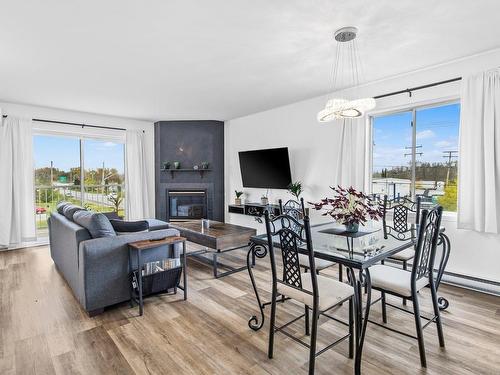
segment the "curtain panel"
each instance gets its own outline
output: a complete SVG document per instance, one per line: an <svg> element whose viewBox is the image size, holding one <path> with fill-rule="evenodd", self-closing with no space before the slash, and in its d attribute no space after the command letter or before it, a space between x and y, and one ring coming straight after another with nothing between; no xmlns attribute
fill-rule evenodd
<svg viewBox="0 0 500 375"><path fill-rule="evenodd" d="M479 232L500 233L500 69L495 69L463 78L461 97L461 121L459 147L458 181L458 228L475 230Z"/></svg>
<svg viewBox="0 0 500 375"><path fill-rule="evenodd" d="M368 167L367 158L367 118L361 118L359 119L349 119L343 120L341 124L334 126L340 126L340 133L338 151L338 164L336 170L336 178L337 184L343 187L347 187L352 186L356 189L365 192L369 191L368 181L369 182L367 167Z"/></svg>
<svg viewBox="0 0 500 375"><path fill-rule="evenodd" d="M36 239L35 218L34 191L33 147L32 124L31 119L23 119L10 116L4 119L2 115L0 119L0 176L1 180L0 187L0 246L7 247Z"/></svg>
<svg viewBox="0 0 500 375"><path fill-rule="evenodd" d="M128 219L133 220L142 219L150 217L149 212L148 182L147 173L145 145L145 137L143 131L127 130L126 133L125 167L126 199L126 214Z"/></svg>

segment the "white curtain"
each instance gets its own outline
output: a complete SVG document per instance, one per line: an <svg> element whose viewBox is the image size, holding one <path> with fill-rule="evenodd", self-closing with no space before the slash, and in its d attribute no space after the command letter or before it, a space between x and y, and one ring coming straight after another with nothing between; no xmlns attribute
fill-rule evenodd
<svg viewBox="0 0 500 375"><path fill-rule="evenodd" d="M464 79L462 84L461 101L461 121L459 146L458 191L458 228L469 229L481 232L500 233L500 68L473 75Z"/></svg>
<svg viewBox="0 0 500 375"><path fill-rule="evenodd" d="M366 160L367 152L366 138L367 126L366 118L352 119L343 120L341 124L333 123L333 126L340 126L340 136L338 146L338 164L336 170L337 173L336 178L337 184L343 187L353 186L356 189L365 192L368 190L366 174L367 162Z"/></svg>
<svg viewBox="0 0 500 375"><path fill-rule="evenodd" d="M126 155L125 159L126 165L126 174L125 178L126 186L126 215L129 220L133 220L142 219L150 217L149 207L148 184L144 133L142 131L126 130Z"/></svg>
<svg viewBox="0 0 500 375"><path fill-rule="evenodd" d="M35 218L33 168L33 151L32 124L31 119L22 119L9 116L3 120L3 115L0 119L0 236L0 246L4 247L36 239Z"/></svg>

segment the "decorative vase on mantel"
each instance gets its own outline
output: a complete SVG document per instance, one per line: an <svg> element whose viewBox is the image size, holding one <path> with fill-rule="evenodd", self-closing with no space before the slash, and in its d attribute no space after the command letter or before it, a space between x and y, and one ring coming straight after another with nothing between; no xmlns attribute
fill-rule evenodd
<svg viewBox="0 0 500 375"><path fill-rule="evenodd" d="M349 233L357 233L359 230L359 223L351 222L352 223L345 224L345 231Z"/></svg>

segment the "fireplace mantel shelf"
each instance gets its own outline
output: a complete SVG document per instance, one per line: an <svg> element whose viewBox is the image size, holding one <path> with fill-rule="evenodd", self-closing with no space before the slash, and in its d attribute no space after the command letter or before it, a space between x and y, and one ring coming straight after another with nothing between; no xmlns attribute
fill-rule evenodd
<svg viewBox="0 0 500 375"><path fill-rule="evenodd" d="M166 169L162 168L161 171L171 172L170 173L170 174L173 180L175 173L173 172L197 172L199 173L201 178L203 178L204 173L212 171L212 169Z"/></svg>

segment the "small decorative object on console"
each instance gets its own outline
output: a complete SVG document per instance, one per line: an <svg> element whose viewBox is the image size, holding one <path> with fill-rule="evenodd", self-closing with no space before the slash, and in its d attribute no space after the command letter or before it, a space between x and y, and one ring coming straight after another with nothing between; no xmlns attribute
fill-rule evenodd
<svg viewBox="0 0 500 375"><path fill-rule="evenodd" d="M209 167L209 163L206 161L202 161L200 165L201 169L208 169Z"/></svg>
<svg viewBox="0 0 500 375"><path fill-rule="evenodd" d="M163 169L166 169L167 170L171 168L171 162L167 161L163 162Z"/></svg>
<svg viewBox="0 0 500 375"><path fill-rule="evenodd" d="M178 161L174 161L173 164L174 168L176 169L180 169L180 162Z"/></svg>
<svg viewBox="0 0 500 375"><path fill-rule="evenodd" d="M356 233L359 228L359 224L363 224L369 219L374 220L378 220L383 217L383 209L379 203L371 200L367 195L354 189L352 186L348 188L336 187L330 187L337 195L333 198L326 198L317 203L307 202L314 206L315 210L326 210L322 216L330 215L336 221L341 224L346 226L346 232Z"/></svg>
<svg viewBox="0 0 500 375"><path fill-rule="evenodd" d="M240 191L235 190L235 196L236 194L235 201L235 205L239 205L238 206L242 204L241 197L244 194L242 193L244 192Z"/></svg>
<svg viewBox="0 0 500 375"><path fill-rule="evenodd" d="M193 170L198 170L199 168L199 166L198 165L194 165L193 168Z"/></svg>

